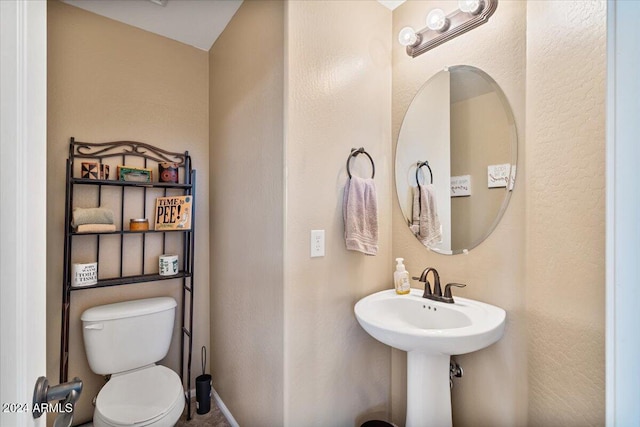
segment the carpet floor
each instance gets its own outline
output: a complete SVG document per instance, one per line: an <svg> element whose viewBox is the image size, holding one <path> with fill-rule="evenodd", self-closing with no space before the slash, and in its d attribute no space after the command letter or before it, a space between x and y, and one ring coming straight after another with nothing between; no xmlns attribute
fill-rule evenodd
<svg viewBox="0 0 640 427"><path fill-rule="evenodd" d="M186 406L182 416L176 425L176 427L211 427L209 426L218 427L231 427L231 426L216 404L214 399L211 402L211 410L206 414L200 415L196 413L196 404L195 399L193 397L191 407L192 417L191 421L187 421L186 411L187 412Z"/></svg>

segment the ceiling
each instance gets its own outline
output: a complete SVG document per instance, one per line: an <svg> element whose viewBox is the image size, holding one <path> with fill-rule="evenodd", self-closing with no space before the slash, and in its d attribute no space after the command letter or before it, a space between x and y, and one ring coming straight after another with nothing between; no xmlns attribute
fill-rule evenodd
<svg viewBox="0 0 640 427"><path fill-rule="evenodd" d="M377 1L391 10L393 10L405 2L407 0L377 0Z"/></svg>
<svg viewBox="0 0 640 427"><path fill-rule="evenodd" d="M167 0L165 7L148 0L62 0L63 2L114 20L119 21L144 30L167 37L203 50L208 51L241 5L243 0ZM378 2L392 10L406 0L378 0Z"/></svg>
<svg viewBox="0 0 640 427"><path fill-rule="evenodd" d="M243 0L169 0L164 7L147 0L62 0L66 3L129 25L208 51L231 19L241 4Z"/></svg>

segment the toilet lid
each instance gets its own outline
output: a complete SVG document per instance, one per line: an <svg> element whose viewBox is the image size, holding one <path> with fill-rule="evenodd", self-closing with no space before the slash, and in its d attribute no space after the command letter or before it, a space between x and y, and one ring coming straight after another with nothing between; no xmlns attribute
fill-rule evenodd
<svg viewBox="0 0 640 427"><path fill-rule="evenodd" d="M154 366L125 374L112 377L97 395L96 406L102 416L111 423L128 425L145 422L161 416L168 412L175 404L178 399L184 399L181 380L175 372L170 369L160 365Z"/></svg>

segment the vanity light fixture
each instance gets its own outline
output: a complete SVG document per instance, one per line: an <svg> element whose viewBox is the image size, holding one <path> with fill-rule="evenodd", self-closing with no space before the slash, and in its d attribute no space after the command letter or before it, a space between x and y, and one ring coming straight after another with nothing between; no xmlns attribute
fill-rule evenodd
<svg viewBox="0 0 640 427"><path fill-rule="evenodd" d="M497 7L498 0L458 0L458 9L445 16L443 9L432 9L426 17L426 27L417 32L410 27L404 27L399 34L399 41L401 45L406 46L406 51L409 56L415 57L488 21L489 17L494 13Z"/></svg>

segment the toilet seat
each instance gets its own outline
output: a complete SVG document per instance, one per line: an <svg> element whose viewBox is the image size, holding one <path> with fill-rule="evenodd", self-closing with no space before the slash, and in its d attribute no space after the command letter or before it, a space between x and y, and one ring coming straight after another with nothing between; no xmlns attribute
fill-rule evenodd
<svg viewBox="0 0 640 427"><path fill-rule="evenodd" d="M178 375L170 369L160 365L154 365L149 367L118 375L114 375L100 391L96 400L96 406L94 416L94 426L99 427L106 426L173 426L179 418L184 408L185 402L182 384Z"/></svg>

